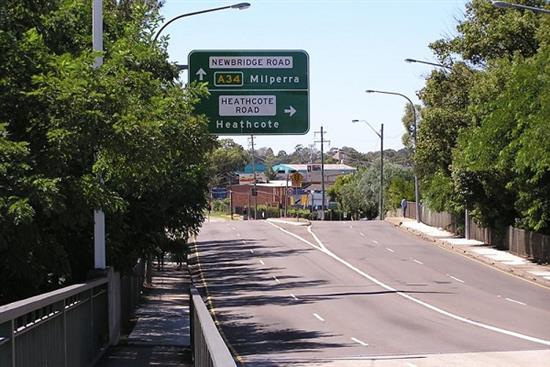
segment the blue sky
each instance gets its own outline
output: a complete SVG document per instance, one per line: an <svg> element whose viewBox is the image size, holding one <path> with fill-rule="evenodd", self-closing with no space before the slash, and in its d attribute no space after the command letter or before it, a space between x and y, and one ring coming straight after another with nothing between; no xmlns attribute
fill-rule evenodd
<svg viewBox="0 0 550 367"><path fill-rule="evenodd" d="M297 144L308 145L314 143L314 133L323 125L331 147L349 146L363 152L379 150L379 138L364 124L352 124L351 119L365 119L378 129L380 123L384 123L385 135L384 148L402 148L401 137L404 131L401 120L406 100L397 96L364 93L367 88L403 93L419 104L416 92L423 87L425 78L431 70L431 66L405 63L404 58L411 58L435 61L427 45L431 42L454 34L458 18L462 19L467 0L248 0L253 5L245 10L225 10L183 18L169 25L162 34L170 37L168 50L171 61L186 64L189 51L201 49L304 49L310 55L310 132L305 135L279 136L256 136L257 147L269 146L277 153L280 149L291 153ZM237 3L241 1L167 0L161 12L166 20L180 14ZM247 137L231 136L238 143L247 146ZM185 71L181 77L188 79Z"/></svg>

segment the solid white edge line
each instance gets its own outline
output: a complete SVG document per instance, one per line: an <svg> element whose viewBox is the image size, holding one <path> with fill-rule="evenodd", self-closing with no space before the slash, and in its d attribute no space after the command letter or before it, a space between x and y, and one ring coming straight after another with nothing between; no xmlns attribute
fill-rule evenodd
<svg viewBox="0 0 550 367"><path fill-rule="evenodd" d="M323 322L326 320L324 319L319 315L317 313L313 313L313 316L317 318L319 320Z"/></svg>
<svg viewBox="0 0 550 367"><path fill-rule="evenodd" d="M368 346L368 344L356 338L352 337L350 339L355 342L363 346Z"/></svg>
<svg viewBox="0 0 550 367"><path fill-rule="evenodd" d="M465 283L464 281L449 274L447 274L447 276L455 280L456 281L460 282L461 283Z"/></svg>
<svg viewBox="0 0 550 367"><path fill-rule="evenodd" d="M522 305L526 305L527 304L516 300L514 300L510 298L504 298L508 301Z"/></svg>
<svg viewBox="0 0 550 367"><path fill-rule="evenodd" d="M550 346L550 340L547 340L529 336L519 333L474 321L458 315L454 314L422 301L402 292L398 291L357 268L346 261L340 258L325 247L315 234L311 230L311 226L308 227L308 230L316 240L321 248L302 238L270 222L270 224L286 233L290 234L305 243L323 252L334 259L376 284L389 291L393 292L398 295L431 310L459 321L472 325L499 333L540 344Z"/></svg>

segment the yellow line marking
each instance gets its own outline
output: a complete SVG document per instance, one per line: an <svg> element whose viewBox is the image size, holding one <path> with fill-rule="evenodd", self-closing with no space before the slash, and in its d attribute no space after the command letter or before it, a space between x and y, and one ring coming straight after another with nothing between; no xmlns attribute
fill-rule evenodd
<svg viewBox="0 0 550 367"><path fill-rule="evenodd" d="M217 317L215 307L213 303L212 298L210 295L206 281L203 274L202 267L200 261L200 257L197 246L196 235L193 239L194 247L194 252L196 256L199 269L200 276L206 293L207 298L206 299L209 306L210 312L214 321L217 326L221 325ZM231 352L240 363L244 366L244 361L242 357L238 354L234 347L232 346L227 337L223 331L221 327L217 327L220 334L226 343Z"/></svg>

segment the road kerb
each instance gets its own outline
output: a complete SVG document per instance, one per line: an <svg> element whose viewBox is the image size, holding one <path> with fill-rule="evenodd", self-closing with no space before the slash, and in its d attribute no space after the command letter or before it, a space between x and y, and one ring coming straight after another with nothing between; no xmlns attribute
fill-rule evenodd
<svg viewBox="0 0 550 367"><path fill-rule="evenodd" d="M403 230L416 235L426 240L434 243L439 247L458 253L464 256L495 268L510 275L518 277L545 288L550 288L550 281L522 269L518 269L506 264L504 264L469 250L469 247L463 246L456 246L445 241L445 239L435 238L415 229L407 227L402 225L402 222L397 223L396 221L386 219L387 222Z"/></svg>

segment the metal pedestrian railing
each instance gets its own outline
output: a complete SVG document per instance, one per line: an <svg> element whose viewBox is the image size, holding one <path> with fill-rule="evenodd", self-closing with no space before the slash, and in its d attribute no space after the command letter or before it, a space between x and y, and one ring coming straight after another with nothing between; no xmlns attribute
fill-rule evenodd
<svg viewBox="0 0 550 367"><path fill-rule="evenodd" d="M215 324L209 312L198 291L191 285L190 292L190 309L191 331L191 340L193 355L194 367L236 367L236 364L229 350Z"/></svg>
<svg viewBox="0 0 550 367"><path fill-rule="evenodd" d="M2 306L0 306L0 367L39 367L43 366L68 367L92 367L102 354L109 343L108 286L108 278L101 278L82 284L74 285Z"/></svg>

